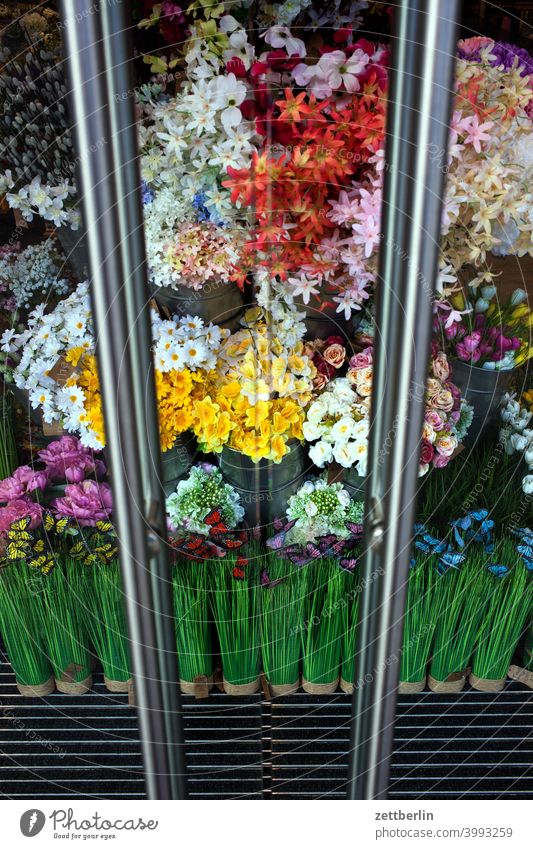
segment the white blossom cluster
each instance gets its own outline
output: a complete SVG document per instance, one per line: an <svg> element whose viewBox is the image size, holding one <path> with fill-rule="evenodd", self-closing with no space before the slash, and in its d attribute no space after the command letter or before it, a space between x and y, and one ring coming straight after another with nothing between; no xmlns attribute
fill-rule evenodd
<svg viewBox="0 0 533 849"><path fill-rule="evenodd" d="M504 426L500 431L500 441L504 446L506 453L510 455L516 452L521 453L528 468L528 473L522 478L522 489L527 494L533 494L533 429L529 427L533 413L521 406L519 402L512 396L505 394L503 401L501 416Z"/></svg>
<svg viewBox="0 0 533 849"><path fill-rule="evenodd" d="M49 292L59 295L64 295L69 291L70 285L68 278L62 276L61 267L65 260L56 249L53 239L50 238L41 243L27 247L18 254L12 253L0 258L0 279L15 302L16 308L28 308L36 295L42 296Z"/></svg>
<svg viewBox="0 0 533 849"><path fill-rule="evenodd" d="M74 230L78 229L80 221L79 211L67 205L70 198L76 194L75 186L65 180L57 185L41 184L41 177L36 177L28 184L23 186L15 192L5 191L14 187L14 183L10 171L6 171L0 178L0 194L6 192L6 198L11 209L18 209L25 220L32 221L34 216L37 215L57 226L67 225Z"/></svg>
<svg viewBox="0 0 533 849"><path fill-rule="evenodd" d="M364 476L366 472L369 427L368 412L369 393L365 401L356 394L347 378L336 378L329 383L323 393L310 405L303 427L303 431L306 441L315 443L309 448L309 457L317 467L323 468L334 460L345 468L354 467L359 475Z"/></svg>

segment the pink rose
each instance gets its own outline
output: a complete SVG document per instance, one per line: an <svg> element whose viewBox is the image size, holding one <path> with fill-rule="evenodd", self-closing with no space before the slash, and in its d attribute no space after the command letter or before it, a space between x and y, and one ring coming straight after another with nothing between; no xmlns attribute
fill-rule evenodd
<svg viewBox="0 0 533 849"><path fill-rule="evenodd" d="M436 410L428 410L425 414L425 421L432 427L434 431L439 432L444 426L444 421Z"/></svg>
<svg viewBox="0 0 533 849"><path fill-rule="evenodd" d="M315 390L320 391L324 389L328 382L328 378L322 374L318 373L313 379L312 383Z"/></svg>
<svg viewBox="0 0 533 849"><path fill-rule="evenodd" d="M334 343L325 348L322 354L325 361L336 369L339 369L344 363L346 356L346 350L342 344Z"/></svg>
<svg viewBox="0 0 533 849"><path fill-rule="evenodd" d="M450 457L442 454L436 453L434 456L432 463L435 469L439 469L443 468L448 465L450 461Z"/></svg>
<svg viewBox="0 0 533 849"><path fill-rule="evenodd" d="M24 483L11 476L1 481L0 482L0 502L10 502L23 496L26 490Z"/></svg>
<svg viewBox="0 0 533 849"><path fill-rule="evenodd" d="M36 470L27 465L19 467L14 473L13 477L24 485L26 492L31 492L37 489L45 490L49 482L49 474L47 470Z"/></svg>
<svg viewBox="0 0 533 849"><path fill-rule="evenodd" d="M456 437L452 435L438 437L436 441L435 446L437 453L444 456L449 458L453 454L457 447L458 443Z"/></svg>
<svg viewBox="0 0 533 849"><path fill-rule="evenodd" d="M366 368L372 364L373 360L373 348L368 347L361 352L352 356L349 363L351 369L355 369Z"/></svg>

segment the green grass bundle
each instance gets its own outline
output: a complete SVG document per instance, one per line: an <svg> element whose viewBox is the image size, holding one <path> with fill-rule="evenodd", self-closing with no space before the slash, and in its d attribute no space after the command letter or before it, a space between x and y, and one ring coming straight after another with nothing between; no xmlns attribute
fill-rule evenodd
<svg viewBox="0 0 533 849"><path fill-rule="evenodd" d="M423 688L437 621L440 612L436 603L437 589L442 579L438 574L436 567L437 558L418 554L414 563L409 572L405 611L400 673L400 684L421 684L420 689Z"/></svg>
<svg viewBox="0 0 533 849"><path fill-rule="evenodd" d="M264 555L260 558L261 588L260 592L261 606L261 644L263 668L266 677L270 684L273 695L280 695L298 687L300 673L301 637L304 621L304 606L306 587L305 571L278 557L273 553Z"/></svg>
<svg viewBox="0 0 533 849"><path fill-rule="evenodd" d="M533 673L533 624L530 624L526 635L524 647L522 664L523 668Z"/></svg>
<svg viewBox="0 0 533 849"><path fill-rule="evenodd" d="M13 408L11 403L4 390L2 398L0 402L0 481L12 475L18 464L13 412Z"/></svg>
<svg viewBox="0 0 533 849"><path fill-rule="evenodd" d="M221 653L223 673L226 691L231 694L246 694L254 692L259 688L259 679L261 658L260 647L260 596L259 575L260 551L258 546L254 546L251 551L247 552L248 565L241 566L237 557L229 554L224 558L209 561L208 565L209 571L211 602Z"/></svg>
<svg viewBox="0 0 533 849"><path fill-rule="evenodd" d="M87 565L70 560L66 564L73 603L80 606L84 629L102 665L106 685L111 691L127 691L127 683L131 676L131 667L124 597L121 581L120 569L117 559L107 563L97 562Z"/></svg>
<svg viewBox="0 0 533 849"><path fill-rule="evenodd" d="M38 613L38 601L34 593L34 585L35 573L23 559L0 568L0 629L9 660L13 668L19 690L26 695L47 695L54 690L54 679L52 667L48 658L41 630L41 623Z"/></svg>
<svg viewBox="0 0 533 849"><path fill-rule="evenodd" d="M457 568L449 567L443 575L437 575L437 580L434 605L437 618L430 670L429 686L433 689L461 690L464 684L464 674L475 648L485 607L485 590L484 567L486 556L483 551L471 549L467 554L466 560ZM449 687L438 686L445 682L449 683ZM454 675L455 681L448 681L449 677Z"/></svg>
<svg viewBox="0 0 533 849"><path fill-rule="evenodd" d="M82 598L77 597L73 589L76 585L75 571L86 568L80 562L63 555L49 574L40 574L37 609L47 653L53 668L57 689L64 693L77 694L85 692L92 684L88 633L84 619ZM68 579L69 572L72 576L72 586Z"/></svg>
<svg viewBox="0 0 533 849"><path fill-rule="evenodd" d="M344 575L335 560L327 558L313 562L306 567L307 575L307 588L304 612L304 629L302 633L302 669L303 687L309 693L334 692L337 686L340 672L342 621L342 603L344 599Z"/></svg>
<svg viewBox="0 0 533 849"><path fill-rule="evenodd" d="M530 620L533 603L533 576L524 566L512 542L506 541L500 548L499 557L493 560L493 566L492 571L486 568L483 574L483 585L487 601L481 626L477 647L473 657L471 682L475 687L477 681L491 681L500 682L500 688L506 676L514 651Z"/></svg>
<svg viewBox="0 0 533 849"><path fill-rule="evenodd" d="M358 569L352 572L346 571L342 572L344 586L340 601L341 657L341 688L346 692L352 692L354 680L358 613L360 596L359 585L360 576Z"/></svg>
<svg viewBox="0 0 533 849"><path fill-rule="evenodd" d="M207 563L197 563L185 560L178 560L173 569L173 598L179 674L183 690L185 683L193 684L196 677L201 676L212 679L213 667L209 596L209 572Z"/></svg>

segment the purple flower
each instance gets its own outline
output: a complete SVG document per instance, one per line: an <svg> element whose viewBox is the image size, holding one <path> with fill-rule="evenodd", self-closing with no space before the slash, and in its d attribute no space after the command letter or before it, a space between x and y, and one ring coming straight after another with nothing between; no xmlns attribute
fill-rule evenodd
<svg viewBox="0 0 533 849"><path fill-rule="evenodd" d="M13 478L25 486L25 491L28 493L38 489L44 490L47 486L49 482L49 474L47 469L41 470L36 470L26 465L18 468L13 474Z"/></svg>
<svg viewBox="0 0 533 849"><path fill-rule="evenodd" d="M25 493L25 488L24 484L13 476L12 476L0 481L0 502L9 502L22 497Z"/></svg>
<svg viewBox="0 0 533 849"><path fill-rule="evenodd" d="M70 483L79 483L90 474L94 474L98 477L102 476L106 470L105 464L88 449L83 446L77 437L66 435L51 443L46 449L39 451L39 458L46 464L49 474L52 479L66 480Z"/></svg>
<svg viewBox="0 0 533 849"><path fill-rule="evenodd" d="M525 49L510 43L500 42L496 42L491 49L491 53L497 58L491 61L491 65L496 66L503 65L504 70L508 70L512 68L515 60L517 57L520 75L524 76L533 74L533 59Z"/></svg>
<svg viewBox="0 0 533 849"><path fill-rule="evenodd" d="M436 453L435 454L432 461L433 466L438 469L444 468L449 462L451 458L442 454Z"/></svg>
<svg viewBox="0 0 533 849"><path fill-rule="evenodd" d="M80 526L95 526L97 521L107 520L112 511L112 502L111 487L106 483L101 483L91 480L85 480L80 483L68 484L65 489L65 496L54 500L52 506L59 516L72 518L76 520Z"/></svg>

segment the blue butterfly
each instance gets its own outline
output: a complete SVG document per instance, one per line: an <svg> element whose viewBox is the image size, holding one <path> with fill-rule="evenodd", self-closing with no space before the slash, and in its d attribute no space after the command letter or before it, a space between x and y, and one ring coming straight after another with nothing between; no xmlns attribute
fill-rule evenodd
<svg viewBox="0 0 533 849"><path fill-rule="evenodd" d="M509 573L509 568L506 566L498 564L492 564L487 567L489 572L493 575L498 578L502 578Z"/></svg>
<svg viewBox="0 0 533 849"><path fill-rule="evenodd" d="M517 551L525 558L533 558L533 548L531 545L519 544L516 547Z"/></svg>
<svg viewBox="0 0 533 849"><path fill-rule="evenodd" d="M439 574L443 574L451 568L458 569L460 564L465 560L465 555L455 552L450 551L442 554L439 559L439 563L437 569Z"/></svg>
<svg viewBox="0 0 533 849"><path fill-rule="evenodd" d="M533 560L526 557L523 557L523 561L525 566L528 571L533 571Z"/></svg>
<svg viewBox="0 0 533 849"><path fill-rule="evenodd" d="M472 511L467 515L469 515L474 519L477 521L481 521L485 520L488 515L488 511L485 509L481 509L479 510Z"/></svg>

